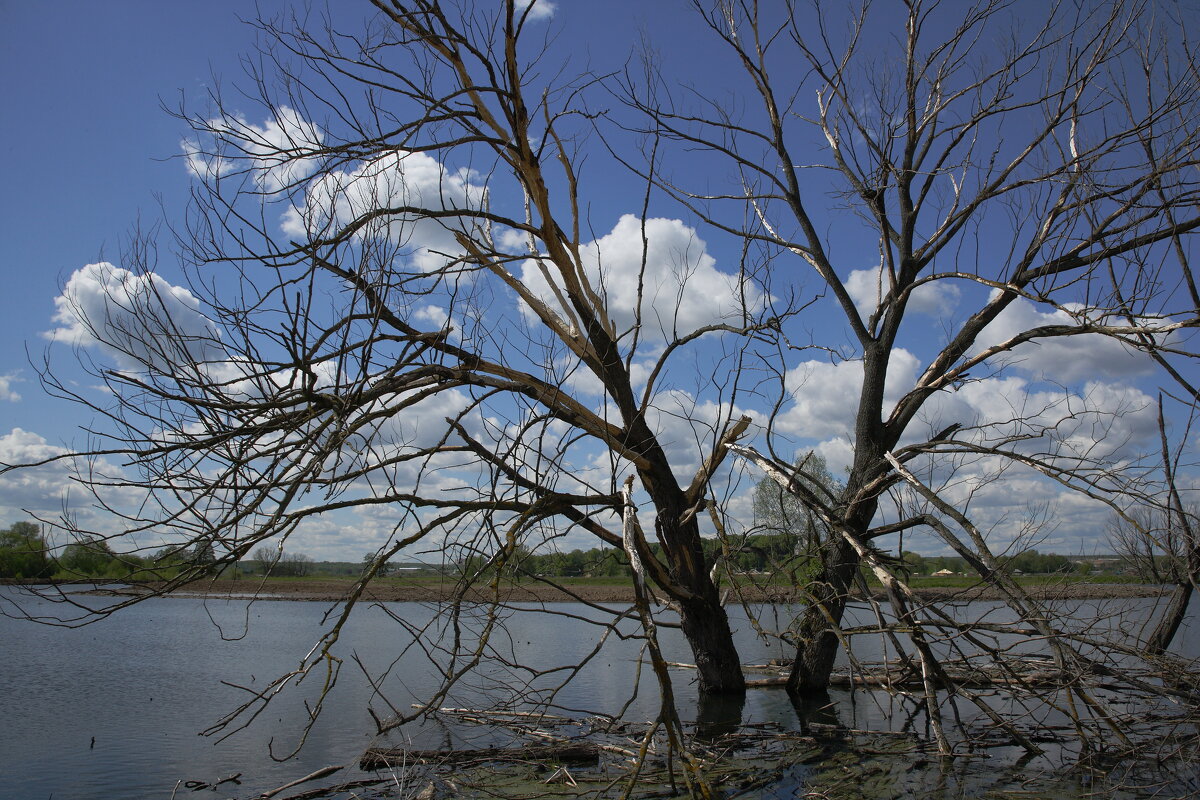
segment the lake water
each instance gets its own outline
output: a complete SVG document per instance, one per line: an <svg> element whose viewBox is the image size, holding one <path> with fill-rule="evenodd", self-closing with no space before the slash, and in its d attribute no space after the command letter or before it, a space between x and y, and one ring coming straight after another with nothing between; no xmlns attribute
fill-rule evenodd
<svg viewBox="0 0 1200 800"><path fill-rule="evenodd" d="M296 667L328 624L324 602L151 599L85 627L70 629L0 617L0 704L0 798L169 798L182 780L211 783L241 772L241 784L195 794L180 787L178 797L248 797L328 765L353 763L368 745L410 742L418 746L468 745L461 730L429 725L402 729L376 742L368 705L385 719L391 713L357 665L378 678L389 702L402 711L436 685L438 672L419 649L403 649L411 640L397 620L414 627L438 623L430 606L406 603L362 607L342 633L336 651L344 660L339 681L296 758L282 763L274 761L295 749L307 718L304 703L318 698L322 676L314 674L270 705L249 727L226 739L199 734L277 676ZM553 613L513 613L489 645L518 663L548 667L573 663L592 653L600 632L598 612L579 604L553 604ZM640 642L611 637L555 702L570 709L614 712L632 695ZM440 705L473 707L499 699L530 674L489 668L464 683ZM796 714L783 691L750 691L742 719L797 725ZM847 694L833 692L840 723L857 728L887 727L888 710L873 702L846 702ZM730 609L745 664L789 654L779 645L762 643L740 609ZM632 720L653 719L659 700L648 671L625 715ZM694 705L694 689L688 672L675 672L676 693L684 717ZM668 659L691 660L678 630L664 629L661 634ZM20 603L33 614L62 614L62 608L25 595ZM879 658L878 638L862 636L855 648L864 661ZM1189 627L1178 639L1186 655L1200 656L1200 642ZM1002 618L1008 612L979 602L964 613ZM1153 601L1121 601L1144 619ZM773 609L759 609L765 626L774 628ZM17 595L12 587L0 587L0 603ZM551 675L532 681L542 688L558 683ZM629 621L621 629L632 634L637 627ZM78 598L85 603L100 603L104 598ZM336 780L355 777L344 770Z"/></svg>

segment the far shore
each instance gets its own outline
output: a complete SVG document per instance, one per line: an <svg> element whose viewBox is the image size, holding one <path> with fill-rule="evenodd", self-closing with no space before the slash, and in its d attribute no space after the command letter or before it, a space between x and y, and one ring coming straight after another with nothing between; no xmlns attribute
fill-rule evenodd
<svg viewBox="0 0 1200 800"><path fill-rule="evenodd" d="M578 601L607 604L632 603L633 590L628 584L584 579L570 579L552 583L534 579L502 584L495 590L484 584L465 591L452 581L427 578L397 579L388 578L371 582L360 599L373 602L429 602L442 603L458 600L470 602L545 603ZM201 579L175 589L165 596L219 598L240 597L273 600L336 602L346 599L354 590L355 582L349 579L321 578L264 579L258 576L244 576L239 579ZM1171 587L1151 584L1114 583L1050 582L1022 586L1028 595L1039 600L1154 597L1168 592ZM803 603L804 594L793 587L778 585L744 585L733 589L723 588L726 603ZM925 600L1000 600L1002 595L989 585L914 587L914 594ZM65 590L112 596L136 596L163 593L165 585L153 582L112 584L97 586L91 582L74 581L57 584ZM875 599L886 600L884 590L873 591Z"/></svg>

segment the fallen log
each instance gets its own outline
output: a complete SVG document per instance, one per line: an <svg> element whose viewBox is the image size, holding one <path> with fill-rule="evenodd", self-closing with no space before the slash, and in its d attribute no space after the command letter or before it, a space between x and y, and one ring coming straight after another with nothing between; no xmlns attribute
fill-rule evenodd
<svg viewBox="0 0 1200 800"><path fill-rule="evenodd" d="M1018 689L1042 689L1059 688L1071 682L1061 673L1054 671L1040 671L1017 675L991 674L977 672L965 673L947 672L948 681L936 680L930 682L938 688L951 688L986 689L995 688ZM828 685L833 688L871 687L920 690L924 688L924 681L921 676L910 673L895 674L834 674L829 677ZM748 689L786 687L788 679L785 675L762 678L747 678L744 683Z"/></svg>
<svg viewBox="0 0 1200 800"><path fill-rule="evenodd" d="M310 781L326 777L343 769L343 766L331 765L311 773L303 777L285 784L272 790L263 793L257 796L257 800L265 800L274 796L286 790ZM218 783L211 788L215 789Z"/></svg>
<svg viewBox="0 0 1200 800"><path fill-rule="evenodd" d="M369 748L360 759L360 769L371 771L406 765L416 762L432 762L444 764L478 763L492 761L516 762L521 761L554 761L576 763L598 763L601 749L586 741L546 745L530 745L506 748L495 748L460 750L419 750L404 748Z"/></svg>
<svg viewBox="0 0 1200 800"><path fill-rule="evenodd" d="M751 678L745 679L746 689L782 687L786 686L788 679L785 675L776 677L758 678Z"/></svg>

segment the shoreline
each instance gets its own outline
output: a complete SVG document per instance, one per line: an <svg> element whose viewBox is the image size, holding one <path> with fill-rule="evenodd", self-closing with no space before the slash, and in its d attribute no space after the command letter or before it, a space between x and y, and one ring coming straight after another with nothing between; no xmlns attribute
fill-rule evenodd
<svg viewBox="0 0 1200 800"><path fill-rule="evenodd" d="M633 603L633 593L630 585L601 583L578 583L556 586L533 580L516 584L503 584L495 592L485 585L464 591L452 581L423 580L395 581L385 579L368 587L360 599L370 602L430 602L443 603L458 600L469 602L541 603L582 602L608 604ZM80 593L96 595L132 597L151 595L170 597L247 599L322 602L338 602L346 599L354 587L354 581L322 578L264 581L250 577L238 579L207 579L196 581L162 594L163 583L150 582L134 584L113 582L113 589L86 580L55 583L13 582L8 585L74 587L93 586ZM1170 591L1170 586L1117 583L1061 583L1023 586L1025 592L1035 600L1116 599L1162 596ZM737 590L723 589L727 606L742 601L754 603L803 603L803 593L789 586L744 586ZM915 587L912 592L923 601L945 601L1002 600L1002 595L991 586L977 585L966 587ZM881 588L872 592L872 600L887 601L886 592ZM855 600L864 601L865 597L856 594Z"/></svg>

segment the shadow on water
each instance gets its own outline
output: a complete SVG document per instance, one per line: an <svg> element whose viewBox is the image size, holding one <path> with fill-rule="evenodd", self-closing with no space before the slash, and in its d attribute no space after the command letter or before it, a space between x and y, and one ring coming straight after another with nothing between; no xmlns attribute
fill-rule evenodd
<svg viewBox="0 0 1200 800"><path fill-rule="evenodd" d="M827 690L812 690L799 695L788 695L795 712L800 732L811 733L812 724L831 727L839 727L842 723L837 712L837 705Z"/></svg>
<svg viewBox="0 0 1200 800"><path fill-rule="evenodd" d="M741 728L746 701L746 694L724 695L706 695L702 694L698 696L695 729L696 738L703 742L711 742L722 737L734 734Z"/></svg>

